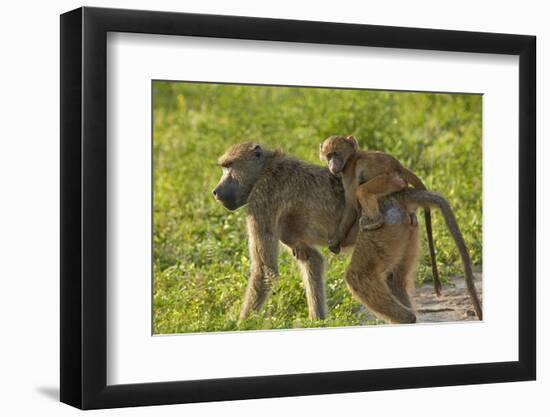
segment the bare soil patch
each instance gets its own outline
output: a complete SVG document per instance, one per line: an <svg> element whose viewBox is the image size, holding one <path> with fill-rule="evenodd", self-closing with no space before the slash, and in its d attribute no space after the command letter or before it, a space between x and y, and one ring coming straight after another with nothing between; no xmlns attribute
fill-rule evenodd
<svg viewBox="0 0 550 417"><path fill-rule="evenodd" d="M441 322L478 320L466 288L464 277L460 276L451 278L451 283L443 286L442 293L440 297L435 294L432 283L426 283L416 289L413 295L414 303L415 301L418 322ZM481 273L474 273L475 279L475 284L482 302L482 277Z"/></svg>

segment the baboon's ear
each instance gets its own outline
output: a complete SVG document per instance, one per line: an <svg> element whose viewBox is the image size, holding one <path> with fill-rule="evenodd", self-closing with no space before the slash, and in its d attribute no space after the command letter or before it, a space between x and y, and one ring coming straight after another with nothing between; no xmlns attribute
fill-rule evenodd
<svg viewBox="0 0 550 417"><path fill-rule="evenodd" d="M358 148L358 143L356 139L353 135L350 135L345 138L345 140L354 148L352 149L357 150Z"/></svg>
<svg viewBox="0 0 550 417"><path fill-rule="evenodd" d="M262 157L263 151L262 147L258 144L254 144L251 146L251 150L255 153L253 154L258 158Z"/></svg>

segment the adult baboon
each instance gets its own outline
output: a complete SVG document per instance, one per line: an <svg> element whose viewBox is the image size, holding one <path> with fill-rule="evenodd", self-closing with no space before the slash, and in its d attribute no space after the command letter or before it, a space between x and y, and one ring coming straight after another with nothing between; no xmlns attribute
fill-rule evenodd
<svg viewBox="0 0 550 417"><path fill-rule="evenodd" d="M310 319L324 319L326 315L324 272L324 259L316 247L328 245L328 238L335 233L343 213L345 203L343 188L340 181L331 174L328 169L306 163L277 151L266 150L256 143L248 142L231 146L217 161L224 171L220 181L213 192L214 197L231 211L247 204L247 224L251 269L240 317L244 320L251 311L261 309L278 275L277 261L280 241L291 249L299 265L305 289ZM386 204L382 204L381 211L386 224L394 226L399 243L404 247L416 247L418 243L418 230L402 200L392 199ZM406 279L415 263L412 255L406 259L391 274L392 286L398 295L404 291ZM357 224L342 243L343 248L353 245L357 232Z"/></svg>

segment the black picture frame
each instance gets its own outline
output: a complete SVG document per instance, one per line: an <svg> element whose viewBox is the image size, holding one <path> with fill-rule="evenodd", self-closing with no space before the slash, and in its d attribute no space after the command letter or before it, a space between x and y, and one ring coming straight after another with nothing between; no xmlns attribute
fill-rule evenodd
<svg viewBox="0 0 550 417"><path fill-rule="evenodd" d="M61 401L82 409L89 409L320 394L535 380L536 376L536 96L536 38L531 36L349 24L241 17L95 8L84 7L61 15L61 312ZM107 232L106 49L107 32L121 32L346 45L515 55L519 56L519 294L519 361L507 362L264 376L119 385L107 385L107 345L106 340L107 318L106 252Z"/></svg>

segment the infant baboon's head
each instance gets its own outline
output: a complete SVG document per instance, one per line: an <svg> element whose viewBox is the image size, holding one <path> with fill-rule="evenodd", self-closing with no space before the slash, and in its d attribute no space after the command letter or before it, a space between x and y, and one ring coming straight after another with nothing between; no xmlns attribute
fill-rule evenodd
<svg viewBox="0 0 550 417"><path fill-rule="evenodd" d="M344 168L350 156L354 154L358 147L356 139L352 136L329 136L320 146L320 157L321 161L326 162L330 171L334 175L339 175Z"/></svg>

